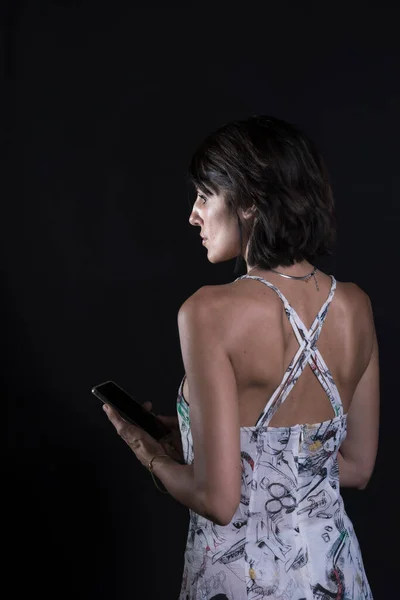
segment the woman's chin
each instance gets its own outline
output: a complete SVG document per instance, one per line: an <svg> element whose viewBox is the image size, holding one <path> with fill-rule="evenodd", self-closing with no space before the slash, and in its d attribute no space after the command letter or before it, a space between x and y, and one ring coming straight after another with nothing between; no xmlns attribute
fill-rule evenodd
<svg viewBox="0 0 400 600"><path fill-rule="evenodd" d="M226 262L227 262L237 257L236 256L236 255L216 255L209 252L207 254L207 258L210 263L215 264Z"/></svg>

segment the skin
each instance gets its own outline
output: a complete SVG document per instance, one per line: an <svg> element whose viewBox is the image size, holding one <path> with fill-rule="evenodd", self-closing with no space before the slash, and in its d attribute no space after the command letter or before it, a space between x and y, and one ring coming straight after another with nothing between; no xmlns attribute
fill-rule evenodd
<svg viewBox="0 0 400 600"><path fill-rule="evenodd" d="M241 483L239 428L254 424L267 399L279 383L284 368L298 347L289 323L284 316L282 303L274 291L253 280L241 280L224 286L204 286L183 303L178 314L179 335L186 376L183 395L190 404L191 427L196 460L193 465L172 464L172 458L163 441L159 443L141 429L127 423L109 407L107 414L117 430L144 466L156 454L166 453L170 456L154 461L154 472L171 494L186 506L221 525L229 523L239 504ZM337 282L337 288L318 345L322 355L333 372L348 419L348 433L339 453L340 484L363 489L371 476L377 454L379 410L379 368L378 349L371 304L367 295L356 284ZM242 253L246 262L248 274L261 276L277 286L309 327L329 292L331 278L318 270L319 292L309 283L285 279L274 273L248 263L248 240L243 240L242 250L236 216L230 214L223 194L204 194L198 190L189 221L206 240L207 259L214 264L230 260ZM332 417L332 408L321 387L309 369L305 369L295 387L296 393L281 406L270 422L270 427L288 427L296 423L317 423ZM304 260L287 267L279 265L275 270L289 275L302 276L312 271L313 265ZM251 209L241 213L242 218L250 223L256 213Z"/></svg>

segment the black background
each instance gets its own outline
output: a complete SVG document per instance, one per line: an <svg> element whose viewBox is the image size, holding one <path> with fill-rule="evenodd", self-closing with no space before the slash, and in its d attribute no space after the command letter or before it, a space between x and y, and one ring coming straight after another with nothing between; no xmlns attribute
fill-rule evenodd
<svg viewBox="0 0 400 600"><path fill-rule="evenodd" d="M328 163L337 204L339 231L335 255L319 265L342 281L354 281L371 296L380 346L382 403L380 443L375 471L366 491L343 490L347 509L356 529L374 596L376 600L398 597L396 548L398 499L395 492L399 408L395 388L399 332L397 284L399 207L399 44L395 9L388 3L264 3L187 3L172 6L162 3L34 1L1 3L4 87L2 121L5 144L2 184L2 349L1 394L7 402L8 420L4 522L7 556L5 579L11 586L13 599L37 592L43 598L178 598L188 520L187 509L156 489L150 476L115 433L90 389L93 385L111 378L140 400L150 399L156 412L174 414L178 386L183 373L176 318L182 302L200 286L234 280L234 261L216 265L208 263L196 229L188 225L190 195L184 178L191 153L206 134L225 122L257 113L272 114L296 123L314 137Z"/></svg>

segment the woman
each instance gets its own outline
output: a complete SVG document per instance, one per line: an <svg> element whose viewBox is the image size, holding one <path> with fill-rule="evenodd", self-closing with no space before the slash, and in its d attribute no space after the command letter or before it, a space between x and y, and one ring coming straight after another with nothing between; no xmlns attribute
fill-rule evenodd
<svg viewBox="0 0 400 600"><path fill-rule="evenodd" d="M335 229L334 203L324 163L309 138L293 126L277 118L259 116L225 125L207 138L193 156L189 173L198 193L188 222L199 227L209 262L217 263L241 256L245 260L246 274L227 285L202 287L183 304L177 316L185 374L178 391L177 414L184 465L164 440L161 445L145 432L126 423L108 407L109 418L144 466L149 466L173 496L191 510L180 599L219 599L240 600L270 598L283 600L320 599L372 599L355 533L344 508L339 486L365 488L373 470L378 444L379 386L378 347L370 299L355 283L338 282L312 265L313 260L332 251ZM163 420L173 426L172 417Z"/></svg>

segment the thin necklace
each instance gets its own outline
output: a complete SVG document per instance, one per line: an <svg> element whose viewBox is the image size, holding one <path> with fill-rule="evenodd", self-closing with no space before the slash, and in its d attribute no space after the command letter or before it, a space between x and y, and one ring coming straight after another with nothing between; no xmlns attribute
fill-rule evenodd
<svg viewBox="0 0 400 600"><path fill-rule="evenodd" d="M315 274L318 268L314 267L313 271L303 276L292 276L279 272L274 269L269 269L272 271L285 278L299 280L303 280L307 283L310 278L313 277L315 281L317 291L319 291L319 288L317 279ZM257 267L253 267L247 274L248 275Z"/></svg>

